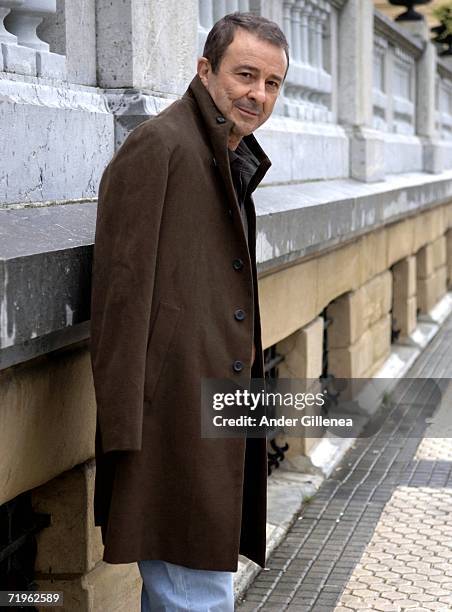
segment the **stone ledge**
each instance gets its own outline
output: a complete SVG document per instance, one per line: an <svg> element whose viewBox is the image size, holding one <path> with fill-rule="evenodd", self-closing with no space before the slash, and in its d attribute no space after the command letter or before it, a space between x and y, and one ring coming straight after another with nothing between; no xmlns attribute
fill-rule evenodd
<svg viewBox="0 0 452 612"><path fill-rule="evenodd" d="M258 189L255 196L257 212L257 255L260 271L264 272L341 243L393 222L446 202L452 198L452 170L438 175L415 173L389 176L386 180L375 183L364 183L349 179L274 186L268 186Z"/></svg>
<svg viewBox="0 0 452 612"><path fill-rule="evenodd" d="M0 209L0 354L0 370L88 337L92 247L95 229L96 207L93 202L79 202L66 205ZM255 197L258 216L258 258L260 273L267 272L306 256L315 254L388 224L452 199L452 171L438 175L420 173L393 177L380 183L364 184L350 179L263 187L257 190Z"/></svg>

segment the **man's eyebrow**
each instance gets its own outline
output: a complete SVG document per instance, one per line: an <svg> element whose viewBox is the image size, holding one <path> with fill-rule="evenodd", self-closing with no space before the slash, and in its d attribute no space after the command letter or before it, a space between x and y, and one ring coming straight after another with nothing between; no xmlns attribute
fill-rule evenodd
<svg viewBox="0 0 452 612"><path fill-rule="evenodd" d="M248 65L240 65L235 69L238 70L246 70L255 73L259 71L256 67ZM283 81L283 77L279 75L274 74L270 74L272 75L269 75L269 78L282 82Z"/></svg>

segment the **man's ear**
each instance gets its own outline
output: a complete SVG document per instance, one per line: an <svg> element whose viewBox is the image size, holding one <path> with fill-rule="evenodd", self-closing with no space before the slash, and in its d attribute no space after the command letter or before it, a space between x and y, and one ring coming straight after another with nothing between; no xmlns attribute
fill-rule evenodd
<svg viewBox="0 0 452 612"><path fill-rule="evenodd" d="M198 60L197 69L197 73L200 79L206 88L208 85L208 77L211 71L211 67L210 62L207 58L201 56Z"/></svg>

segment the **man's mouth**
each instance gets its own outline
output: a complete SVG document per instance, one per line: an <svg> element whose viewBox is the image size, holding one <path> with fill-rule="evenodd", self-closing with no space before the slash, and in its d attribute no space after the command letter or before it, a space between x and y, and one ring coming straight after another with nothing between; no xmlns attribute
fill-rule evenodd
<svg viewBox="0 0 452 612"><path fill-rule="evenodd" d="M238 105L235 107L243 113L251 117L258 117L259 114L260 113L254 110L248 109Z"/></svg>

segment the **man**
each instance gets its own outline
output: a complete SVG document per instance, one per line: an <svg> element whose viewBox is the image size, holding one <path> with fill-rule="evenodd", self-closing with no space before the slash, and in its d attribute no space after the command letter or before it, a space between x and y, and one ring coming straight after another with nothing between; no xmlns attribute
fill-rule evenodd
<svg viewBox="0 0 452 612"><path fill-rule="evenodd" d="M196 75L184 96L156 117L144 122L130 134L104 172L100 187L94 257L91 325L91 354L98 412L96 443L97 469L95 499L95 520L102 528L107 563L138 562L143 579L142 610L233 611L232 571L236 571L239 552L264 567L266 515L266 445L263 439L204 439L200 431L201 378L263 377L263 365L255 256L255 214L251 195L271 164L251 133L269 118L288 69L288 46L278 25L250 14L235 13L220 20L209 33Z"/></svg>

